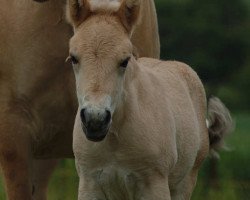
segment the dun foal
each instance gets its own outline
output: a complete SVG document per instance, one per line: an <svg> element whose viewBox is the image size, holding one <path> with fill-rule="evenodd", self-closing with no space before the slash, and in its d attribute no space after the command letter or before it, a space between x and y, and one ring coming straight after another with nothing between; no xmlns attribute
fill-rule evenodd
<svg viewBox="0 0 250 200"><path fill-rule="evenodd" d="M79 107L74 126L73 148L76 159L77 170L80 178L79 191L79 200L151 200L190 199L193 190L196 182L197 174L202 162L208 154L209 150L220 146L224 135L228 132L231 125L231 120L229 112L217 98L211 98L207 111L206 98L203 86L196 73L188 65L178 62L170 62L147 58L136 59L133 54L133 48L130 37L139 16L140 0L132 0L124 2L111 1L103 5L96 1L82 1L81 7L73 0L68 3L71 23L74 27L75 33L70 42L70 57L75 72L77 92ZM209 112L209 129L206 124L206 116Z"/></svg>

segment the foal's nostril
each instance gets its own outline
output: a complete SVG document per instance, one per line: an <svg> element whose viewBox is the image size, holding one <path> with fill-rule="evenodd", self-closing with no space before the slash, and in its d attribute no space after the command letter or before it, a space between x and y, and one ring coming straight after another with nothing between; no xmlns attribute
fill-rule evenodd
<svg viewBox="0 0 250 200"><path fill-rule="evenodd" d="M83 124L86 126L87 122L86 123L86 118L85 113L86 109L81 109L80 113L80 117Z"/></svg>
<svg viewBox="0 0 250 200"><path fill-rule="evenodd" d="M105 113L106 114L104 122L107 126L110 122L111 118L111 112L108 110L106 110Z"/></svg>

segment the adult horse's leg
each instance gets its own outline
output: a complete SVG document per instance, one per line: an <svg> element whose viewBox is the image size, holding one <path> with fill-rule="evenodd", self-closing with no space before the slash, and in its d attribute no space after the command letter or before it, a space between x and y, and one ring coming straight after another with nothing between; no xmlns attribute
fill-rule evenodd
<svg viewBox="0 0 250 200"><path fill-rule="evenodd" d="M31 178L31 140L27 123L23 116L20 113L18 106L14 106L11 108L3 106L1 101L0 126L0 163L2 171L7 194L9 200L32 200L31 193L32 189Z"/></svg>
<svg viewBox="0 0 250 200"><path fill-rule="evenodd" d="M32 193L34 200L46 200L47 198L47 192L49 181L50 178L58 162L58 160L56 159L51 159L47 160L35 160L33 161L32 178L33 187L32 189Z"/></svg>

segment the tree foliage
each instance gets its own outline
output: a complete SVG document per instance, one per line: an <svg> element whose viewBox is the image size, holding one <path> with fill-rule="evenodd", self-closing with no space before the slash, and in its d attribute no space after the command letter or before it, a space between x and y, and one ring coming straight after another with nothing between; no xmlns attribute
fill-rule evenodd
<svg viewBox="0 0 250 200"><path fill-rule="evenodd" d="M196 70L203 81L206 85L210 92L217 93L221 86L228 87L233 91L239 89L243 86L248 88L250 80L242 80L239 76L243 71L249 74L250 63L248 57L250 50L250 29L249 10L246 1L238 0L184 0L180 1L166 0L158 0L156 3L159 22L161 41L161 57L170 60L177 60L185 62L190 65ZM246 89L241 93L246 93L247 88L243 88ZM244 94L246 96L250 99L250 95ZM229 100L229 104L235 104ZM229 98L234 100L234 97ZM239 95L235 93L234 95Z"/></svg>

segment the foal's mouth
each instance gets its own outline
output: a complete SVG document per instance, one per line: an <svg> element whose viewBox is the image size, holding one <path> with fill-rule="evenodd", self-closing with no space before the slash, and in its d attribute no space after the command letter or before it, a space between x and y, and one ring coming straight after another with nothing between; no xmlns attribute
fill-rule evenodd
<svg viewBox="0 0 250 200"><path fill-rule="evenodd" d="M107 135L102 135L104 136L94 137L90 136L86 136L89 141L95 142L99 142L103 141L106 136Z"/></svg>
<svg viewBox="0 0 250 200"><path fill-rule="evenodd" d="M82 127L82 129L86 137L89 141L96 142L100 142L104 140L107 135L109 131L109 126L105 127L103 127L103 129L96 130L96 129L86 127L83 123L81 123Z"/></svg>

